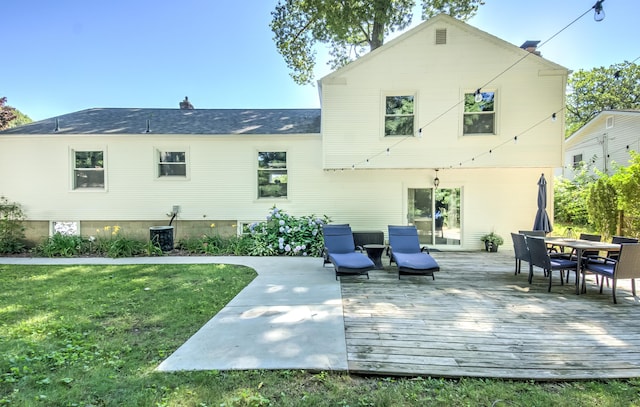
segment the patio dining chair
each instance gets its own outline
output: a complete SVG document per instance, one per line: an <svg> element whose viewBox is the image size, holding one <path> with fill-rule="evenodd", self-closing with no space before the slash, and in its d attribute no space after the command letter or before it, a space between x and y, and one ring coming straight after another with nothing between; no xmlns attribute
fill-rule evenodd
<svg viewBox="0 0 640 407"><path fill-rule="evenodd" d="M388 225L389 239L389 251L390 263L395 262L398 268L398 278L400 279L402 275L418 275L431 276L434 281L435 279L434 273L440 270L439 266L435 259L430 255L426 246L420 246L417 230L415 226L396 226Z"/></svg>
<svg viewBox="0 0 640 407"><path fill-rule="evenodd" d="M580 261L585 262L590 258L599 256L599 251L595 250L583 250ZM601 235L581 233L579 237L580 240L584 240L596 242L601 242ZM575 260L577 261L575 249L568 253L560 253L556 255L566 259ZM566 277L566 282L569 282L569 272Z"/></svg>
<svg viewBox="0 0 640 407"><path fill-rule="evenodd" d="M519 232L517 233L527 236L546 237L546 233L544 231L540 230L519 230Z"/></svg>
<svg viewBox="0 0 640 407"><path fill-rule="evenodd" d="M631 279L632 293L635 299L636 296L635 279L640 277L640 243L622 243L618 259L602 258L600 262L590 261L585 263L584 268L584 272L590 272L601 276L600 283L600 293L603 293L603 288L604 278L611 279L612 296L614 304L617 304L616 293L617 281L621 279ZM583 291L586 290L586 284L583 277Z"/></svg>
<svg viewBox="0 0 640 407"><path fill-rule="evenodd" d="M526 242L526 238L524 234L516 233L511 233L514 248L515 262L515 275L520 274L522 261L529 262L530 258L529 253Z"/></svg>
<svg viewBox="0 0 640 407"><path fill-rule="evenodd" d="M559 270L561 285L564 285L564 271L574 271L577 277L578 267L578 262L570 259L550 257L543 237L527 236L526 241L530 256L530 268L528 281L531 284L533 277L533 268L536 267L542 268L546 275L548 272L549 282L548 290L550 293L551 289L554 270Z"/></svg>
<svg viewBox="0 0 640 407"><path fill-rule="evenodd" d="M594 256L589 257L587 261L591 263L600 263L604 262L604 259L609 259L618 260L619 256L619 251L608 251L606 257L607 258L603 258L598 256L594 257ZM617 236L612 236L612 243L616 244L629 243L638 243L638 239L636 238ZM609 278L605 278L607 287L609 287ZM598 274L596 274L596 283L600 284L599 283L598 278Z"/></svg>
<svg viewBox="0 0 640 407"><path fill-rule="evenodd" d="M337 281L339 276L350 275L366 275L369 280L368 270L375 269L375 265L369 257L361 252L356 251L352 232L350 226L346 225L325 225L323 228L323 234L324 244L323 255L334 267Z"/></svg>

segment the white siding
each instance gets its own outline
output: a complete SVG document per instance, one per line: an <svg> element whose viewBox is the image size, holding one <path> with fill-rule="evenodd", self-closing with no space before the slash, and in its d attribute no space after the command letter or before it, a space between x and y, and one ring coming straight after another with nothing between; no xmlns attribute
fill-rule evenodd
<svg viewBox="0 0 640 407"><path fill-rule="evenodd" d="M446 168L495 149L490 155L485 155L464 167L530 167L541 166L558 167L562 165L563 115L559 112L557 121L551 122L552 113L563 109L566 71L542 59L476 30L448 19L439 19L433 24L425 23L396 42L392 42L322 80L324 168L349 168L353 165L375 168ZM463 97L465 92L471 92L496 77L483 89L496 91L496 135L478 136L462 136ZM390 94L416 94L416 128L424 127L422 138L383 137L384 96ZM434 45L435 28L447 27L448 37L446 45ZM521 62L507 70L512 64L526 56ZM391 151L389 158L384 153L388 147ZM519 135L517 145L513 140Z"/></svg>
<svg viewBox="0 0 640 407"><path fill-rule="evenodd" d="M181 220L215 219L248 221L264 219L269 209L275 205L293 215L327 215L335 222L348 222L355 229L376 229L386 231L388 224L406 224L406 202L407 188L428 188L432 186L433 170L360 170L328 171L322 169L321 140L319 136L232 136L226 137L206 136L154 137L144 136L92 136L90 144L75 136L30 136L8 137L0 137L0 174L20 173L19 177L3 177L0 193L23 205L29 220L165 220L173 205L181 205ZM463 249L480 248L479 236L493 230L508 238L509 231L530 228L535 215L538 177L542 171L550 174L550 169L535 168L504 170L453 169L440 171L441 188L462 188ZM106 168L108 188L105 192L73 191L70 187L71 171L70 148L106 145L108 154ZM287 165L289 176L289 199L257 199L257 151L287 151ZM189 149L189 180L160 180L155 177L154 149L166 146L176 147L185 146Z"/></svg>
<svg viewBox="0 0 640 407"><path fill-rule="evenodd" d="M572 169L574 156L582 153L583 161L590 163L599 171L604 172L606 167L609 174L615 172L616 165L627 166L630 158L630 151L640 152L640 112L609 111L603 111L566 141L563 173L565 177L572 178L574 174ZM607 118L612 118L613 127L607 128Z"/></svg>

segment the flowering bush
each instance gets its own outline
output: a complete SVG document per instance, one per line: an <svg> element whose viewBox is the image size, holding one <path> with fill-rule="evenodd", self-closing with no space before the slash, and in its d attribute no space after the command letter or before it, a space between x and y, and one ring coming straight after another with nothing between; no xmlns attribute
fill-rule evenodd
<svg viewBox="0 0 640 407"><path fill-rule="evenodd" d="M322 226L330 221L327 216L317 217L313 215L296 218L273 206L270 211L265 222L254 223L249 226L249 230L253 243L249 254L260 256L280 255L297 256L319 256L323 247L323 240L321 230Z"/></svg>

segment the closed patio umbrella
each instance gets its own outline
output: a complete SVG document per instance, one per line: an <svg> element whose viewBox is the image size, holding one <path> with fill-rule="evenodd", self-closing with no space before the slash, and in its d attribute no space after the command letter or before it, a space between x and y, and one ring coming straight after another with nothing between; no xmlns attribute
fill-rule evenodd
<svg viewBox="0 0 640 407"><path fill-rule="evenodd" d="M543 173L538 182L538 196L537 200L538 208L533 226L533 230L541 230L547 233L551 232L553 228L549 219L549 217L546 211L547 199L547 183Z"/></svg>

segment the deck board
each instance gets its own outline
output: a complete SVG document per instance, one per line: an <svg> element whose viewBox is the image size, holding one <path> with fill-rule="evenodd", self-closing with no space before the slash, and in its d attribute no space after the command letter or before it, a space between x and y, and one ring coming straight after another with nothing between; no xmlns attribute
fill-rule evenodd
<svg viewBox="0 0 640 407"><path fill-rule="evenodd" d="M555 272L551 293L547 292L548 281L539 269L535 270L532 285L527 282L528 267L524 265L522 274L514 275L514 263L512 253L503 249L502 253L472 252L432 252L442 268L433 281L430 277L404 277L399 281L395 267L388 266L388 258L383 258L385 269L370 272L370 281L359 277L341 277L341 283L349 369L352 373L444 377L488 377L510 379L556 380L597 379L640 377L640 306L640 302L631 295L630 283L627 279L618 283L618 304L612 304L611 290L606 287L601 295L592 277L588 277L586 294L576 296L573 276L568 284L561 285L559 273Z"/></svg>

